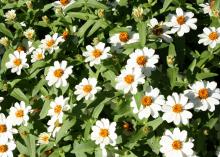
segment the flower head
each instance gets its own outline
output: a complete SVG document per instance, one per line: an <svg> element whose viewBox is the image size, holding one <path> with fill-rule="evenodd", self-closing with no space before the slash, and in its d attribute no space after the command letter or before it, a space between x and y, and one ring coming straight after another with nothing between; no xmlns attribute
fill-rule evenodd
<svg viewBox="0 0 220 157"><path fill-rule="evenodd" d="M42 134L41 132L39 136L38 137L38 144L48 144L49 143L50 135L51 137L50 133L44 132Z"/></svg>
<svg viewBox="0 0 220 157"><path fill-rule="evenodd" d="M7 11L4 16L6 18L5 21L13 21L16 17L16 11L12 9L12 10Z"/></svg>
<svg viewBox="0 0 220 157"><path fill-rule="evenodd" d="M37 61L43 60L45 57L45 50L41 48L37 48L39 49L34 50L31 56L32 60L31 58L31 61L33 63Z"/></svg>

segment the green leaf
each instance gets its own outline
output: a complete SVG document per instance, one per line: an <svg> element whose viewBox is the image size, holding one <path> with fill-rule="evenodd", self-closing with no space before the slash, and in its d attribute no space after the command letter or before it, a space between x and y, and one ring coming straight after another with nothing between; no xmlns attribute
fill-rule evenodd
<svg viewBox="0 0 220 157"><path fill-rule="evenodd" d="M205 126L209 128L209 129L213 129L213 128L218 121L219 120L217 116L216 118L212 118L207 122L206 122Z"/></svg>
<svg viewBox="0 0 220 157"><path fill-rule="evenodd" d="M94 8L103 9L107 10L109 8L107 6L95 0L88 0L87 3L88 6Z"/></svg>
<svg viewBox="0 0 220 157"><path fill-rule="evenodd" d="M45 78L42 78L34 88L32 92L32 96L35 96L43 86L46 82Z"/></svg>
<svg viewBox="0 0 220 157"><path fill-rule="evenodd" d="M105 104L106 103L111 100L111 98L107 98L105 99L96 106L92 114L93 119L94 118L98 118L99 116L99 115L103 109Z"/></svg>
<svg viewBox="0 0 220 157"><path fill-rule="evenodd" d="M39 117L40 115L40 119L42 119L46 117L49 109L50 109L50 100L46 100L44 103L43 107L42 107Z"/></svg>
<svg viewBox="0 0 220 157"><path fill-rule="evenodd" d="M52 5L54 4L50 3L46 5L43 6L45 7L41 10L44 12L45 12L54 6Z"/></svg>
<svg viewBox="0 0 220 157"><path fill-rule="evenodd" d="M4 54L1 61L1 68L0 69L1 71L5 71L6 70L6 66L5 65L9 60L9 54L13 52L13 50L11 49L7 49Z"/></svg>
<svg viewBox="0 0 220 157"><path fill-rule="evenodd" d="M197 80L201 80L212 77L218 76L218 74L217 73L207 72L202 72L204 73L200 73L196 74L196 78Z"/></svg>
<svg viewBox="0 0 220 157"><path fill-rule="evenodd" d="M172 2L172 0L164 0L163 7L161 11L164 12Z"/></svg>
<svg viewBox="0 0 220 157"><path fill-rule="evenodd" d="M21 154L23 154L28 155L29 153L29 152L26 146L25 146L18 141L16 141L16 147L20 153Z"/></svg>
<svg viewBox="0 0 220 157"><path fill-rule="evenodd" d="M73 146L74 148L71 153L75 153L76 154L77 153L90 152L94 150L96 146L94 142L90 141L87 141L79 143L76 141L74 141L74 145Z"/></svg>
<svg viewBox="0 0 220 157"><path fill-rule="evenodd" d="M147 123L147 126L150 126L154 129L152 130L156 130L163 122L162 118L160 117L158 117L158 118Z"/></svg>
<svg viewBox="0 0 220 157"><path fill-rule="evenodd" d="M170 43L168 53L168 55L172 57L176 56L176 52L175 47L173 43Z"/></svg>
<svg viewBox="0 0 220 157"><path fill-rule="evenodd" d="M170 81L171 88L173 88L175 85L178 73L179 69L176 67L172 68L168 68L167 71L167 75Z"/></svg>
<svg viewBox="0 0 220 157"><path fill-rule="evenodd" d="M197 61L195 58L189 66L188 69L192 72L193 72L196 65Z"/></svg>
<svg viewBox="0 0 220 157"><path fill-rule="evenodd" d="M108 24L104 21L101 19L97 21L93 26L89 32L87 36L88 37L95 33L99 28L101 28L106 29L104 28L108 27Z"/></svg>
<svg viewBox="0 0 220 157"><path fill-rule="evenodd" d="M83 37L83 36L90 26L91 28L91 25L93 25L95 21L93 20L88 20L79 30L77 34L79 37Z"/></svg>
<svg viewBox="0 0 220 157"><path fill-rule="evenodd" d="M138 23L137 28L138 26L138 28L140 39L140 43L142 47L144 47L146 42L146 24L144 22Z"/></svg>
<svg viewBox="0 0 220 157"><path fill-rule="evenodd" d="M95 19L98 17L96 16L91 14L78 12L72 12L67 14L69 15L69 16L74 18L78 18L84 20L86 20L91 19L89 20Z"/></svg>
<svg viewBox="0 0 220 157"><path fill-rule="evenodd" d="M162 138L154 136L153 137L147 140L147 144L151 147L152 151L158 155L160 151L160 146L161 148L160 143L160 139Z"/></svg>
<svg viewBox="0 0 220 157"><path fill-rule="evenodd" d="M0 23L0 32L1 32L7 36L7 37L12 38L13 38L13 36L10 30L8 29L7 28L4 23Z"/></svg>
<svg viewBox="0 0 220 157"><path fill-rule="evenodd" d="M29 104L29 100L26 96L22 91L20 88L14 88L10 94L10 95L20 101L24 101L26 103L24 104Z"/></svg>

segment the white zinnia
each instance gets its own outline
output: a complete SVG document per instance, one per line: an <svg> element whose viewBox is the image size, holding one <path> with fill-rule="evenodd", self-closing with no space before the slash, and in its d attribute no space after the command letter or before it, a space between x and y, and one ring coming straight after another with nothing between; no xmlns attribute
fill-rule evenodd
<svg viewBox="0 0 220 157"><path fill-rule="evenodd" d="M144 97L143 95L140 101L139 99L137 103L134 97L132 97L131 107L133 108L133 113L138 114L138 117L141 119L145 118L149 118L151 115L153 118L157 118L159 115L159 111L161 111L161 106L165 104L165 100L163 95L160 95L160 92L158 88L154 88L151 86L149 86L146 90Z"/></svg>
<svg viewBox="0 0 220 157"><path fill-rule="evenodd" d="M23 32L25 33L23 33L26 38L30 40L32 39L35 34L35 30L31 28L28 28L28 29Z"/></svg>
<svg viewBox="0 0 220 157"><path fill-rule="evenodd" d="M5 139L0 140L0 157L13 157L13 153L12 151L16 148L16 144L15 144L14 140L10 140L5 138Z"/></svg>
<svg viewBox="0 0 220 157"><path fill-rule="evenodd" d="M205 27L203 30L203 33L198 35L199 39L200 38L198 42L200 44L204 43L202 44L206 46L209 45L210 45L211 48L213 48L218 44L220 43L220 27L216 28L215 27L211 27L209 28Z"/></svg>
<svg viewBox="0 0 220 157"><path fill-rule="evenodd" d="M45 50L41 48L37 48L39 49L34 50L31 56L32 60L31 58L31 61L33 63L37 61L43 60L45 57Z"/></svg>
<svg viewBox="0 0 220 157"><path fill-rule="evenodd" d="M84 78L81 83L75 86L76 92L75 90L74 94L77 95L77 99L78 101L82 99L84 96L85 98L85 100L94 100L95 98L95 94L103 88L100 87L95 85L97 85L97 79L95 78L87 78L89 79Z"/></svg>
<svg viewBox="0 0 220 157"><path fill-rule="evenodd" d="M55 87L58 88L62 86L64 87L67 86L67 80L69 76L70 75L72 74L72 70L73 66L68 66L67 68L67 61L63 61L60 63L57 61L55 61L54 64L54 66L51 66L49 69L49 71L46 77L47 82L48 80L48 85L51 86L55 84Z"/></svg>
<svg viewBox="0 0 220 157"><path fill-rule="evenodd" d="M94 46L94 47L90 45L86 46L86 50L87 51L83 52L83 56L85 56L86 57L85 62L90 62L90 66L94 66L96 64L100 64L102 59L103 60L106 59L112 56L112 55L108 53L110 51L110 47L105 47L105 43L99 42L98 44Z"/></svg>
<svg viewBox="0 0 220 157"><path fill-rule="evenodd" d="M127 61L126 69L127 68L140 68L143 73L147 76L149 76L151 75L151 71L154 71L156 68L155 64L158 63L159 57L160 56L155 54L155 50L150 48L145 47L142 49L136 49L135 52L132 53L128 56L130 57Z"/></svg>
<svg viewBox="0 0 220 157"><path fill-rule="evenodd" d="M12 10L7 11L4 16L6 18L5 21L13 21L16 17L16 11L12 9Z"/></svg>
<svg viewBox="0 0 220 157"><path fill-rule="evenodd" d="M19 51L14 51L14 53L13 54L9 54L9 60L10 58L9 62L6 63L6 67L9 68L11 68L11 72L13 73L17 73L15 74L19 75L21 74L21 70L24 68L28 68L30 66L25 62L27 62L26 53L23 52L25 51L17 52Z"/></svg>
<svg viewBox="0 0 220 157"><path fill-rule="evenodd" d="M59 0L54 2L53 3L54 7L57 8L62 8L63 10L72 4L75 3L75 0Z"/></svg>
<svg viewBox="0 0 220 157"><path fill-rule="evenodd" d="M209 3L205 3L203 4L199 4L200 8L201 6L204 14L209 14L209 16L212 16L212 11Z"/></svg>
<svg viewBox="0 0 220 157"><path fill-rule="evenodd" d="M177 8L176 11L176 15L171 14L170 16L169 14L170 22L167 22L167 26L172 27L170 33L174 33L173 34L177 32L177 35L181 37L182 36L186 33L187 33L191 30L190 29L196 30L197 28L198 27L194 24L197 22L197 18L193 18L194 14L195 13L189 12L182 12L184 11L180 8Z"/></svg>
<svg viewBox="0 0 220 157"><path fill-rule="evenodd" d="M47 131L50 133L52 133L52 137L56 137L56 135L59 131L60 130L62 125L62 121L59 121L59 119L53 118L52 118L48 121L47 125L48 125Z"/></svg>
<svg viewBox="0 0 220 157"><path fill-rule="evenodd" d="M129 92L129 90L132 94L136 94L137 92L137 88L138 84L144 84L145 81L144 76L142 73L140 68L134 69L136 68L127 68L122 70L120 75L115 79L117 82L116 86L114 87L118 90L123 90L123 91L125 94Z"/></svg>
<svg viewBox="0 0 220 157"><path fill-rule="evenodd" d="M50 133L44 132L42 134L41 132L39 136L38 137L38 143L39 145L44 144L48 144L49 143L50 135L51 137Z"/></svg>
<svg viewBox="0 0 220 157"><path fill-rule="evenodd" d="M175 128L172 133L170 130L166 130L164 135L162 137L160 141L161 149L160 147L160 152L164 154L165 157L181 157L185 156L186 157L190 157L192 156L194 152L192 149L194 146L192 140L188 140L187 142L187 131L184 130L182 131L181 132L179 128Z"/></svg>
<svg viewBox="0 0 220 157"><path fill-rule="evenodd" d="M206 81L198 81L191 85L189 85L189 87L190 89L185 91L186 96L189 97L190 101L194 103L195 105L195 110L200 110L205 111L209 110L211 112L215 111L215 105L219 105L220 95L220 89L218 88L217 87L217 83L213 81L212 82Z"/></svg>
<svg viewBox="0 0 220 157"><path fill-rule="evenodd" d="M188 110L193 108L194 107L193 103L189 103L188 100L188 98L183 94L181 94L173 93L172 96L168 96L167 98L166 105L165 103L162 107L162 110L164 113L162 117L162 119L167 121L169 123L174 122L175 126L176 125L182 124L181 123L185 125L189 123L189 119L193 118L192 117L192 113L189 111Z"/></svg>
<svg viewBox="0 0 220 157"><path fill-rule="evenodd" d="M115 133L116 127L116 122L114 122L110 123L108 119L103 118L100 120L96 121L96 125L92 126L91 140L92 139L98 146L99 144L101 148L103 148L107 145L109 144L113 146L117 145L116 144L117 134Z"/></svg>

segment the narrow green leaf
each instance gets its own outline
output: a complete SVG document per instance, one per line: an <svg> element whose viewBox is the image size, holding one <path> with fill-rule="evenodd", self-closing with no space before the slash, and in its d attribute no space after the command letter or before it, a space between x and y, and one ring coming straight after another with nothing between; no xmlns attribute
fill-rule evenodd
<svg viewBox="0 0 220 157"><path fill-rule="evenodd" d="M94 8L103 9L107 10L109 8L107 6L95 0L88 0L87 3L88 6Z"/></svg>
<svg viewBox="0 0 220 157"><path fill-rule="evenodd" d="M46 82L45 78L42 78L37 84L34 88L32 92L32 96L35 96L43 86Z"/></svg>
<svg viewBox="0 0 220 157"><path fill-rule="evenodd" d="M4 23L0 23L0 32L1 32L7 36L7 37L12 38L13 38L13 36L9 29L7 29Z"/></svg>
<svg viewBox="0 0 220 157"><path fill-rule="evenodd" d="M195 58L189 66L188 69L192 72L193 72L196 65L197 61Z"/></svg>
<svg viewBox="0 0 220 157"><path fill-rule="evenodd" d="M104 99L101 103L100 101L99 105L96 106L92 114L93 119L94 118L98 118L99 115L103 109L106 102L107 103L110 99L111 101L111 98L108 98Z"/></svg>
<svg viewBox="0 0 220 157"><path fill-rule="evenodd" d="M95 21L93 20L89 20L79 29L78 34L79 37L82 37L91 25L93 25Z"/></svg>
<svg viewBox="0 0 220 157"><path fill-rule="evenodd" d="M29 153L29 152L26 146L25 146L18 141L16 141L16 147L20 153L21 154L23 154L28 155Z"/></svg>
<svg viewBox="0 0 220 157"><path fill-rule="evenodd" d="M176 52L174 44L170 43L168 53L168 55L173 57L176 56Z"/></svg>
<svg viewBox="0 0 220 157"><path fill-rule="evenodd" d="M212 77L218 76L218 74L217 73L207 72L203 72L205 73L200 73L196 74L196 76L197 80L201 80Z"/></svg>
<svg viewBox="0 0 220 157"><path fill-rule="evenodd" d="M14 88L10 94L10 95L20 101L23 101L27 104L29 104L29 100L26 96L22 91L20 88Z"/></svg>
<svg viewBox="0 0 220 157"><path fill-rule="evenodd" d="M102 20L98 20L93 26L89 32L87 36L88 37L95 33L99 28L105 28L109 25L104 21Z"/></svg>
<svg viewBox="0 0 220 157"><path fill-rule="evenodd" d="M167 75L170 81L171 88L173 88L175 85L178 73L179 69L176 67L174 68L168 68L167 71Z"/></svg>
<svg viewBox="0 0 220 157"><path fill-rule="evenodd" d="M50 109L50 100L46 100L44 103L43 107L42 107L39 117L40 115L40 119L42 119L46 117L49 109Z"/></svg>
<svg viewBox="0 0 220 157"><path fill-rule="evenodd" d="M170 4L171 4L172 0L164 0L162 11L163 12L167 9Z"/></svg>
<svg viewBox="0 0 220 157"><path fill-rule="evenodd" d="M144 47L146 42L146 24L143 22L142 22L137 25L139 33L140 39L140 43L142 47Z"/></svg>

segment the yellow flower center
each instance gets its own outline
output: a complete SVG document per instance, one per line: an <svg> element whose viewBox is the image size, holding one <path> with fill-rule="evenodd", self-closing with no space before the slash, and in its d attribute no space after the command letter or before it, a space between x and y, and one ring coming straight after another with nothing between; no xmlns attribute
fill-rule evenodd
<svg viewBox="0 0 220 157"><path fill-rule="evenodd" d="M214 40L218 39L218 33L216 32L211 32L208 37L209 37L210 40L214 41Z"/></svg>
<svg viewBox="0 0 220 157"><path fill-rule="evenodd" d="M15 117L22 118L24 116L24 112L21 108L20 110L17 110L15 114L17 116Z"/></svg>
<svg viewBox="0 0 220 157"><path fill-rule="evenodd" d="M0 145L0 153L4 153L7 152L8 148L8 146L6 145Z"/></svg>
<svg viewBox="0 0 220 157"><path fill-rule="evenodd" d="M102 51L98 49L95 49L92 53L92 55L96 58L100 57L102 55Z"/></svg>
<svg viewBox="0 0 220 157"><path fill-rule="evenodd" d="M38 53L37 55L37 59L40 60L44 59L43 58L43 54L42 53Z"/></svg>
<svg viewBox="0 0 220 157"><path fill-rule="evenodd" d="M65 72L61 69L58 69L54 71L54 76L58 78L62 77L62 76L64 73Z"/></svg>
<svg viewBox="0 0 220 157"><path fill-rule="evenodd" d="M16 59L12 62L17 66L21 65L21 61L22 63L21 59Z"/></svg>
<svg viewBox="0 0 220 157"><path fill-rule="evenodd" d="M45 142L48 142L49 138L49 136L47 135L43 135L40 139Z"/></svg>
<svg viewBox="0 0 220 157"><path fill-rule="evenodd" d="M199 90L198 94L200 99L205 99L209 97L209 94L208 89L204 88L203 88Z"/></svg>
<svg viewBox="0 0 220 157"><path fill-rule="evenodd" d="M180 150L182 147L182 142L178 140L174 140L176 141L173 141L172 146L174 150Z"/></svg>
<svg viewBox="0 0 220 157"><path fill-rule="evenodd" d="M51 40L47 41L47 45L48 47L52 47L54 45L55 41L53 39L49 39Z"/></svg>
<svg viewBox="0 0 220 157"><path fill-rule="evenodd" d="M3 133L7 131L7 126L4 124L0 124L0 133Z"/></svg>
<svg viewBox="0 0 220 157"><path fill-rule="evenodd" d="M83 91L86 93L90 93L92 89L92 86L90 85L84 85L83 87Z"/></svg>
<svg viewBox="0 0 220 157"><path fill-rule="evenodd" d="M119 37L120 41L123 42L127 42L129 39L129 34L126 32L120 32Z"/></svg>
<svg viewBox="0 0 220 157"><path fill-rule="evenodd" d="M140 56L138 57L137 57L136 61L138 65L144 66L147 61L148 60L144 57L146 56Z"/></svg>
<svg viewBox="0 0 220 157"><path fill-rule="evenodd" d="M65 5L69 4L69 0L60 0L60 2L63 6L67 6Z"/></svg>
<svg viewBox="0 0 220 157"><path fill-rule="evenodd" d="M109 133L107 129L100 129L100 131L99 135L102 137L106 137L110 134Z"/></svg>
<svg viewBox="0 0 220 157"><path fill-rule="evenodd" d="M142 105L146 107L146 106L150 106L152 103L152 97L150 96L143 96L141 100Z"/></svg>
<svg viewBox="0 0 220 157"><path fill-rule="evenodd" d="M178 16L177 18L177 22L179 25L183 25L185 22L185 17L183 16Z"/></svg>
<svg viewBox="0 0 220 157"><path fill-rule="evenodd" d="M128 84L132 84L134 81L134 75L127 75L124 77L124 81Z"/></svg>
<svg viewBox="0 0 220 157"><path fill-rule="evenodd" d="M68 31L64 31L62 34L63 37L66 41L67 37L68 39L69 33Z"/></svg>
<svg viewBox="0 0 220 157"><path fill-rule="evenodd" d="M54 109L54 111L57 115L58 114L62 111L62 106L60 105L56 105Z"/></svg>
<svg viewBox="0 0 220 157"><path fill-rule="evenodd" d="M181 104L175 104L172 108L173 112L178 113L182 112L183 108Z"/></svg>

